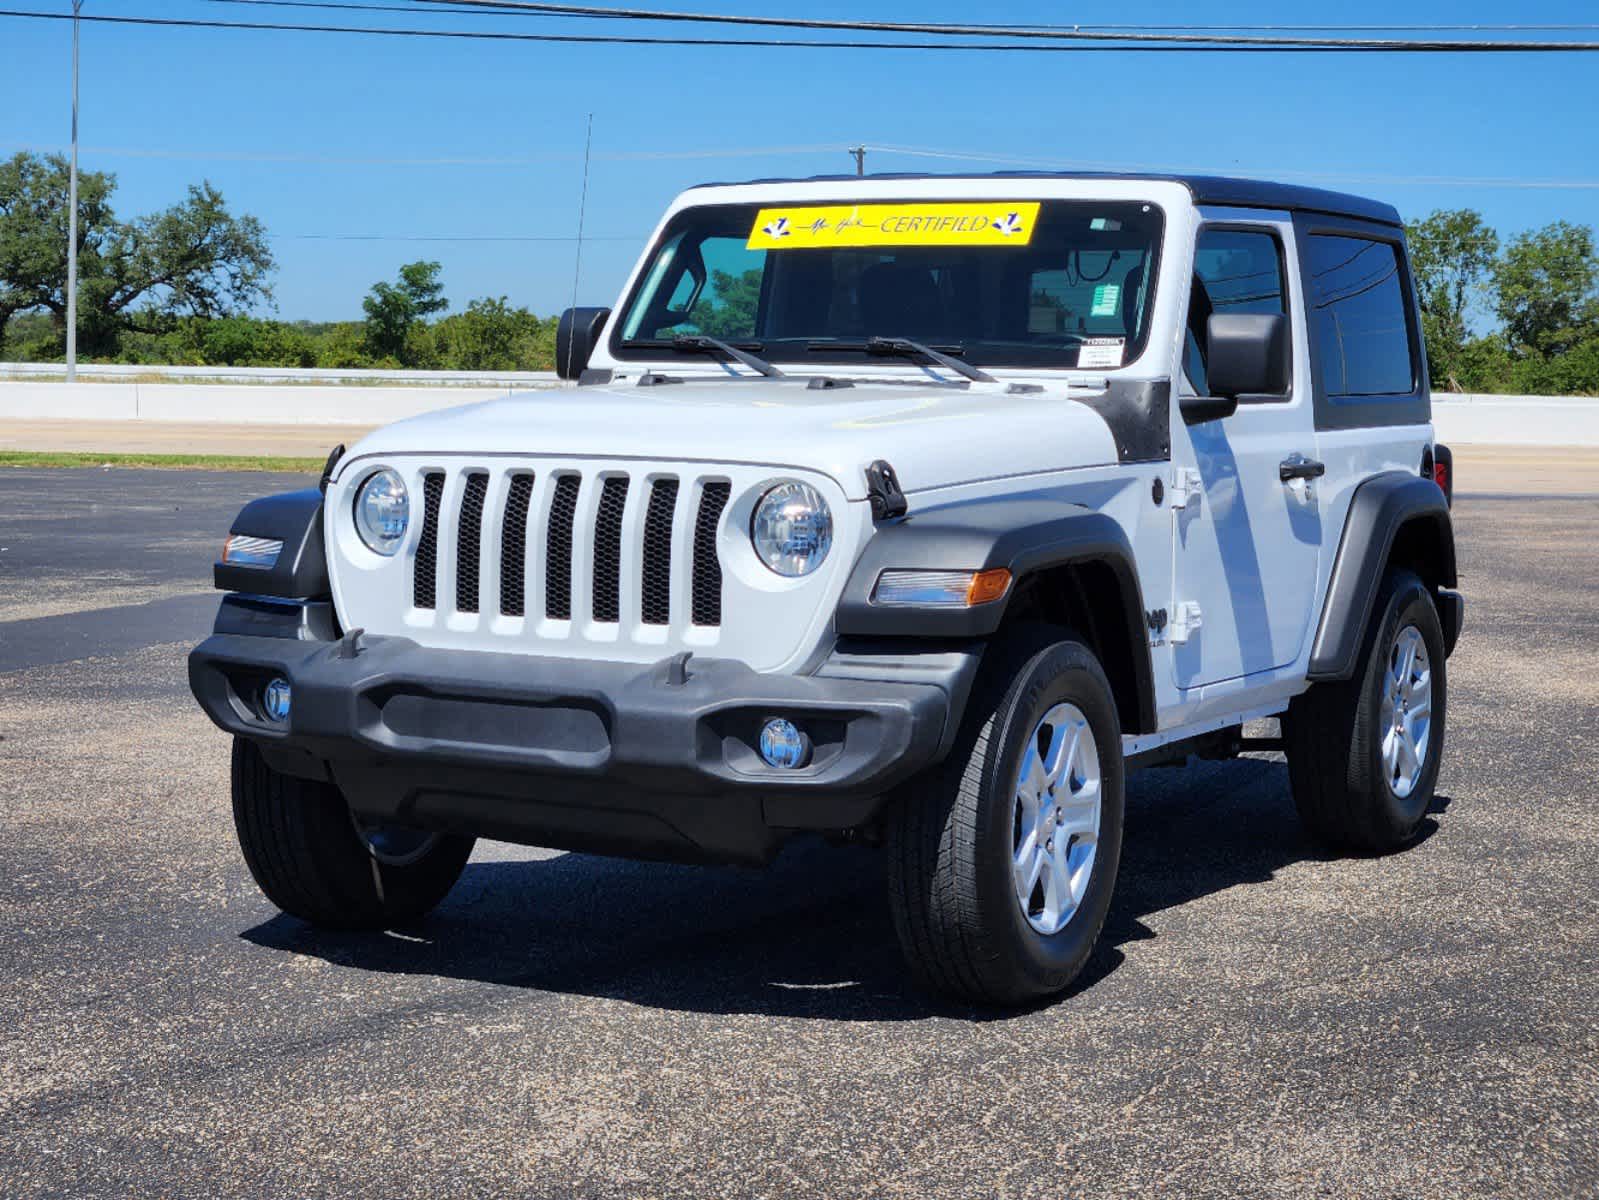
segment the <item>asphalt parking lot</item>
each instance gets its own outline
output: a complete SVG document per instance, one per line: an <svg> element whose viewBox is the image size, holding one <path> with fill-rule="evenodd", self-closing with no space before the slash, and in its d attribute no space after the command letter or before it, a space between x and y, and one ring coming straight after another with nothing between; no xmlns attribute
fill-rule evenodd
<svg viewBox="0 0 1599 1200"><path fill-rule="evenodd" d="M276 913L254 888L232 840L226 741L189 699L183 655L210 627L209 561L242 500L297 484L286 476L146 471L0 470L0 1196L1080 1197L1105 1196L1599 1196L1599 607L1599 457L1559 477L1499 475L1489 496L1463 471L1456 515L1468 628L1451 668L1450 740L1437 803L1419 844L1386 859L1328 859L1299 832L1281 763L1259 759L1134 776L1119 896L1088 977L1059 1004L1007 1018L930 1007L903 987L875 856L800 846L766 872L663 867L483 843L449 900L423 926L376 936L323 934Z"/></svg>

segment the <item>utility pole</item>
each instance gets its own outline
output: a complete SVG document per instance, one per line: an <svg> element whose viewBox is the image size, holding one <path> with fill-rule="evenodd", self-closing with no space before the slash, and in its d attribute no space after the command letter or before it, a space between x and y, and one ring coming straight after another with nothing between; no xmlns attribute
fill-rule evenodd
<svg viewBox="0 0 1599 1200"><path fill-rule="evenodd" d="M72 382L76 380L77 359L78 195L79 22L82 0L72 0L73 14L72 43L72 81L71 152L69 186L69 230L66 335L67 381Z"/></svg>
<svg viewBox="0 0 1599 1200"><path fill-rule="evenodd" d="M856 172L857 176L864 176L865 172L864 168L865 156L868 148L864 145L861 145L850 148L849 153L855 158L856 164Z"/></svg>

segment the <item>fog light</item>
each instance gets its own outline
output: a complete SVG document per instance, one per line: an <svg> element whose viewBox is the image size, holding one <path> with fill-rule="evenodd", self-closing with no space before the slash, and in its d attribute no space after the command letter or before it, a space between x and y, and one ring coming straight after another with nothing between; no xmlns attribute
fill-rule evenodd
<svg viewBox="0 0 1599 1200"><path fill-rule="evenodd" d="M263 690L262 696L263 710L268 719L276 723L285 723L288 719L291 707L291 688L288 680L278 677L269 681Z"/></svg>
<svg viewBox="0 0 1599 1200"><path fill-rule="evenodd" d="M786 719L778 718L767 722L760 733L760 751L765 761L774 768L793 769L804 766L810 755L810 740L796 725Z"/></svg>

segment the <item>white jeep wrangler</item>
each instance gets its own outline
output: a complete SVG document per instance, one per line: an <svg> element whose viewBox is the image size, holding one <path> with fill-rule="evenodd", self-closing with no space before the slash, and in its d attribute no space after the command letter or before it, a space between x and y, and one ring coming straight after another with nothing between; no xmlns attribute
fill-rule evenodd
<svg viewBox="0 0 1599 1200"><path fill-rule="evenodd" d="M420 917L457 880L476 836L629 856L763 863L796 831L886 844L895 924L913 972L931 990L972 1002L1013 1004L1063 990L1087 961L1113 899L1128 768L1281 746L1302 818L1322 840L1369 853L1406 844L1427 812L1445 743L1446 663L1462 624L1443 448L1434 445L1416 303L1398 214L1368 199L1227 178L1022 175L842 178L695 187L672 204L614 310L572 309L559 326L559 371L579 385L404 420L331 457L320 489L252 502L235 521L215 578L224 596L214 632L190 657L192 691L215 722L234 736L233 798L238 834L255 880L278 907L314 923L370 927ZM1282 739L1244 738L1244 722L1275 715Z"/></svg>

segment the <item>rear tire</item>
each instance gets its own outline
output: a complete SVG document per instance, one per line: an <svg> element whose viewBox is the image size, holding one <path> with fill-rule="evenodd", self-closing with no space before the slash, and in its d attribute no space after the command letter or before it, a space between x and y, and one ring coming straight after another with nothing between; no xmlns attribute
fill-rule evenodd
<svg viewBox="0 0 1599 1200"><path fill-rule="evenodd" d="M476 839L454 835L422 836L389 829L381 833L404 838L404 854L389 853L381 836L363 835L336 786L282 774L269 767L253 742L235 738L232 759L232 794L235 823L244 858L261 891L279 908L314 925L347 929L380 928L421 918L444 898L463 870Z"/></svg>
<svg viewBox="0 0 1599 1200"><path fill-rule="evenodd" d="M1118 717L1112 691L1098 660L1083 643L1056 630L1035 631L990 649L950 758L907 785L895 799L889 823L890 897L895 926L910 969L922 988L946 998L983 1005L1014 1006L1059 993L1071 984L1091 955L1110 906L1121 848L1124 774Z"/></svg>
<svg viewBox="0 0 1599 1200"><path fill-rule="evenodd" d="M1430 806L1442 757L1447 713L1447 686L1444 639L1433 597L1421 579L1409 570L1390 569L1379 592L1355 676L1351 680L1316 684L1293 702L1283 724L1292 793L1302 821L1314 837L1336 848L1367 853L1392 851L1413 840Z"/></svg>

